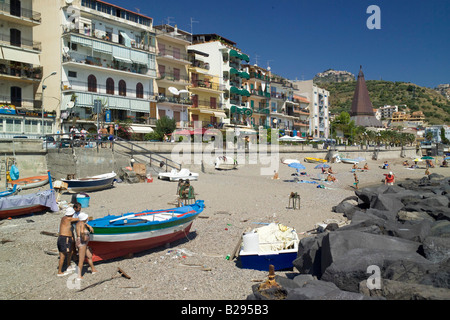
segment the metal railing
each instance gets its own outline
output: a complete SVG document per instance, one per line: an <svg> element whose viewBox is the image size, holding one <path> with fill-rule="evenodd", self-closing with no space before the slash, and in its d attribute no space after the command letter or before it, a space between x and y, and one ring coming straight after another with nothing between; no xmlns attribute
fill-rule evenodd
<svg viewBox="0 0 450 320"><path fill-rule="evenodd" d="M41 20L41 13L28 9L22 7L18 7L12 6L8 3L0 3L0 12L3 13L11 14L11 15L19 17L28 19L36 22L40 22Z"/></svg>

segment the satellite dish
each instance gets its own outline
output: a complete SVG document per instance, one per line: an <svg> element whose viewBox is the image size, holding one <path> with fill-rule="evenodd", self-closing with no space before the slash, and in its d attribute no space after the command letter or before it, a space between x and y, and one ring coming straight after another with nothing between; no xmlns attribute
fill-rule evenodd
<svg viewBox="0 0 450 320"><path fill-rule="evenodd" d="M168 89L171 93L175 95L179 95L179 93L178 89L177 89L174 87L169 87Z"/></svg>
<svg viewBox="0 0 450 320"><path fill-rule="evenodd" d="M69 52L70 48L66 47L63 47L63 53L66 54Z"/></svg>
<svg viewBox="0 0 450 320"><path fill-rule="evenodd" d="M182 93L189 93L189 91L184 89L180 90L179 91L180 95Z"/></svg>
<svg viewBox="0 0 450 320"><path fill-rule="evenodd" d="M66 4L72 4L73 0L66 0Z"/></svg>

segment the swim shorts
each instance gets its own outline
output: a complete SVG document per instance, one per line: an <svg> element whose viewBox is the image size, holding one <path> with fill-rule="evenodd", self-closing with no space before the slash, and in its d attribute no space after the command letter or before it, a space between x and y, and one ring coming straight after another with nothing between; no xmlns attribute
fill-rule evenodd
<svg viewBox="0 0 450 320"><path fill-rule="evenodd" d="M67 236L63 236L59 235L58 238L57 243L58 251L63 253L67 253L71 250L73 241L72 237Z"/></svg>

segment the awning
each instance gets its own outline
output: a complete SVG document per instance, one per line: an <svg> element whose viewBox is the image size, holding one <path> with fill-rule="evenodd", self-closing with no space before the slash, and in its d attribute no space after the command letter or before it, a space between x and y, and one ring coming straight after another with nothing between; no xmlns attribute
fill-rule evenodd
<svg viewBox="0 0 450 320"><path fill-rule="evenodd" d="M117 56L113 56L114 59L119 61L132 64L133 62L132 60L125 58Z"/></svg>
<svg viewBox="0 0 450 320"><path fill-rule="evenodd" d="M125 46L131 48L131 38L124 32L120 32L120 35L124 38Z"/></svg>
<svg viewBox="0 0 450 320"><path fill-rule="evenodd" d="M27 52L25 51L8 48L3 47L2 49L3 53L3 59L8 60L25 63L35 65L40 65L39 55L36 53Z"/></svg>
<svg viewBox="0 0 450 320"><path fill-rule="evenodd" d="M215 117L225 118L226 116L227 115L223 112L214 112Z"/></svg>
<svg viewBox="0 0 450 320"><path fill-rule="evenodd" d="M93 41L93 50L99 52L111 54L112 52L112 45L107 43L97 41Z"/></svg>
<svg viewBox="0 0 450 320"><path fill-rule="evenodd" d="M234 94L239 94L240 92L240 90L236 87L233 86L230 88L230 92Z"/></svg>
<svg viewBox="0 0 450 320"><path fill-rule="evenodd" d="M239 94L243 96L251 97L250 96L250 95L249 91L245 90L247 89L244 89L240 90Z"/></svg>
<svg viewBox="0 0 450 320"><path fill-rule="evenodd" d="M236 50L232 49L231 49L229 53L231 55L229 56L236 57L240 58L241 56Z"/></svg>
<svg viewBox="0 0 450 320"><path fill-rule="evenodd" d="M250 75L246 72L240 72L239 75L241 78L250 79Z"/></svg>
<svg viewBox="0 0 450 320"><path fill-rule="evenodd" d="M130 126L131 130L135 133L150 133L154 131L151 127L145 126Z"/></svg>
<svg viewBox="0 0 450 320"><path fill-rule="evenodd" d="M250 60L248 56L249 55L243 54L240 55L240 56L242 60L246 60L244 61L249 62Z"/></svg>
<svg viewBox="0 0 450 320"><path fill-rule="evenodd" d="M233 68L230 69L230 74L239 74L239 71L237 69Z"/></svg>

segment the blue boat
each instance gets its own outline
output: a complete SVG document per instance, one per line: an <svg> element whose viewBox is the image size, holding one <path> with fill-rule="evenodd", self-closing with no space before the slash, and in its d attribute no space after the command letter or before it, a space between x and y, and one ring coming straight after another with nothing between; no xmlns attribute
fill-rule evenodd
<svg viewBox="0 0 450 320"><path fill-rule="evenodd" d="M116 173L113 172L109 173L95 176L77 179L60 179L64 182L68 184L67 188L68 192L76 193L84 191L92 191L104 189L108 188L113 186L113 183L117 175Z"/></svg>
<svg viewBox="0 0 450 320"><path fill-rule="evenodd" d="M89 247L91 247L93 255L93 261L102 261L124 256L131 253L139 252L163 245L177 240L187 236L191 227L193 222L203 210L205 206L203 200L197 200L194 204L170 209L156 210L149 210L136 213L130 213L114 216L110 215L87 222L94 229L94 233L90 235Z"/></svg>

